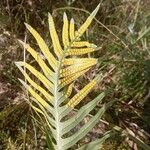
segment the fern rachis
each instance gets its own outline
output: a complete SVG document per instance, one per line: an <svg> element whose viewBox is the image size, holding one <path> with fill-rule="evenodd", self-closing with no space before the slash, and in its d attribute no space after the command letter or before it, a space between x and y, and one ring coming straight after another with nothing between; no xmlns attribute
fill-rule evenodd
<svg viewBox="0 0 150 150"><path fill-rule="evenodd" d="M33 109L44 117L49 128L52 134L51 138L54 138L54 141L51 141L51 149L62 150L66 150L74 145L82 138L93 128L105 111L105 110L110 104L104 105L90 121L82 127L79 131L68 137L66 133L67 133L83 120L85 116L89 114L93 110L97 103L101 101L104 96L104 93L102 93L93 100L84 106L80 108L76 115L71 118L67 120L63 119L73 108L81 102L96 84L100 81L101 77L100 75L96 77L75 95L71 97L73 87L75 80L81 76L88 71L91 67L97 63L97 59L85 57L86 56L82 54L87 54L96 50L96 46L93 44L86 41L81 41L79 40L86 30L91 23L97 12L99 8L99 4L83 24L76 32L75 30L74 21L72 18L69 23L66 13L64 13L63 20L62 39L63 45L63 49L60 43L51 14L48 14L49 29L54 51L56 58L54 56L50 51L48 47L45 42L36 30L33 29L30 25L26 24L26 26L29 31L34 37L37 42L40 49L46 59L48 64L44 61L42 57L28 44L24 43L20 41L26 49L32 56L41 68L42 73L35 68L31 65L25 62L16 62L16 64L25 77L27 81L27 83L20 79L20 81L29 92L31 96L32 103L30 103ZM43 87L39 85L34 81L30 77L29 73L25 72L23 68L27 68L25 69L32 74L42 83ZM87 148L93 145L98 149L97 145L93 143L87 144ZM103 140L100 140L94 143L99 143Z"/></svg>

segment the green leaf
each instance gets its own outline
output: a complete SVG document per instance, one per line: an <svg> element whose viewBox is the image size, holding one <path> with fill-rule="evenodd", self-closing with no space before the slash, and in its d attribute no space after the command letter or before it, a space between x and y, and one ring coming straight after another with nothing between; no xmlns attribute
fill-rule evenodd
<svg viewBox="0 0 150 150"><path fill-rule="evenodd" d="M101 101L104 97L104 93L99 94L94 100L93 100L84 106L82 107L81 108L77 113L77 114L70 119L64 122L63 124L64 128L63 127L62 133L64 134L68 132L72 129L79 123L83 120L85 116L89 114L95 107L97 103Z"/></svg>
<svg viewBox="0 0 150 150"><path fill-rule="evenodd" d="M100 150L101 147L103 143L104 142L114 134L112 131L110 131L106 132L103 136L104 137L99 138L101 139L96 140L84 145L85 146L82 146L76 150Z"/></svg>
<svg viewBox="0 0 150 150"><path fill-rule="evenodd" d="M96 124L102 116L106 110L106 109L112 105L114 101L110 102L108 104L104 105L103 106L97 113L96 115L91 118L89 122L88 122L83 126L79 129L79 131L74 134L70 137L67 138L63 140L63 149L69 149L67 148L71 147L86 135Z"/></svg>

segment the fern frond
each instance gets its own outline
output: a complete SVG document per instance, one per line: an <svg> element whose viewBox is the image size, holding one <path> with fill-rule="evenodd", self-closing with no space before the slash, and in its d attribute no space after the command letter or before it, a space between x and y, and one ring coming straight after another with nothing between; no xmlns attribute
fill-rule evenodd
<svg viewBox="0 0 150 150"><path fill-rule="evenodd" d="M70 97L71 94L73 89L74 83L71 83L68 87L68 88L65 95L67 96L65 97Z"/></svg>
<svg viewBox="0 0 150 150"><path fill-rule="evenodd" d="M105 111L106 109L104 104L103 106L98 112L95 116L92 117L92 119L90 119L90 121L80 128L80 130L71 136L65 139L63 139L63 149L69 149L67 148L71 147L86 135L96 124L99 120L98 118L101 118Z"/></svg>
<svg viewBox="0 0 150 150"><path fill-rule="evenodd" d="M69 36L68 32L69 28L68 30L69 26L68 19L66 13L64 13L63 20L64 23L63 24L62 36L63 46L64 44L64 49L68 49L67 48L69 45Z"/></svg>
<svg viewBox="0 0 150 150"><path fill-rule="evenodd" d="M66 69L61 69L60 72L60 77L65 77L70 76L74 74L84 70L96 64L96 62L89 62L85 64L80 64L72 65L68 67L64 68Z"/></svg>
<svg viewBox="0 0 150 150"><path fill-rule="evenodd" d="M50 13L48 13L48 17L49 29L52 40L53 45L55 54L56 54L59 59L63 54L63 53L59 40L55 27L53 19Z"/></svg>
<svg viewBox="0 0 150 150"><path fill-rule="evenodd" d="M49 63L52 67L54 70L57 66L57 61L54 56L50 53L50 51L48 47L43 39L36 30L34 30L31 26L26 23L25 22L26 27L34 37L36 40L40 48L44 55L47 59Z"/></svg>
<svg viewBox="0 0 150 150"><path fill-rule="evenodd" d="M64 66L67 66L76 64L80 65L79 64L87 63L91 63L96 64L97 63L97 59L91 58L67 58L69 59L64 59L62 62L63 67Z"/></svg>
<svg viewBox="0 0 150 150"><path fill-rule="evenodd" d="M18 68L20 69L20 66L22 66L29 70L32 74L38 78L45 86L48 90L50 90L52 86L52 83L41 73L32 66L30 64L23 62L17 62L15 63Z"/></svg>
<svg viewBox="0 0 150 150"><path fill-rule="evenodd" d="M73 56L86 54L92 52L93 52L97 49L93 48L83 48L81 49L72 49L68 50L68 53L67 51L66 55L70 55Z"/></svg>
<svg viewBox="0 0 150 150"><path fill-rule="evenodd" d="M44 94L42 95L46 97L45 98L49 101L53 100L52 99L52 96L48 93L46 93L48 92L39 85L32 80L29 76L22 68L18 66L19 69L23 74L26 79L30 84L30 85L40 92L42 93L40 94Z"/></svg>
<svg viewBox="0 0 150 150"><path fill-rule="evenodd" d="M114 133L110 131L109 131L105 133L102 138L99 139L84 145L76 150L92 150L90 149L95 150L100 150L102 146L103 142L105 142L105 140L106 140L113 135L114 135Z"/></svg>
<svg viewBox="0 0 150 150"><path fill-rule="evenodd" d="M63 134L64 134L68 132L72 129L85 118L86 114L87 115L94 109L98 102L100 102L104 97L105 96L104 93L102 93L98 95L95 99L88 103L84 106L80 108L80 109L77 113L76 115L75 115L71 118L64 122L64 124L65 128L62 130Z"/></svg>
<svg viewBox="0 0 150 150"><path fill-rule="evenodd" d="M53 109L42 97L33 90L30 86L26 84L23 80L19 79L19 80L30 93L43 107L47 109L47 111L51 112L53 115Z"/></svg>
<svg viewBox="0 0 150 150"><path fill-rule="evenodd" d="M95 44L87 42L88 41L79 41L77 42L73 42L71 46L72 47L77 47L78 48L83 47L96 48L97 46Z"/></svg>
<svg viewBox="0 0 150 150"><path fill-rule="evenodd" d="M51 78L54 74L54 72L52 72L52 71L45 63L41 56L42 55L40 55L33 49L27 44L23 42L20 40L18 40L26 49L33 57L37 62L41 68L45 75L47 77L51 76Z"/></svg>
<svg viewBox="0 0 150 150"><path fill-rule="evenodd" d="M75 144L82 138L93 128L105 111L110 105L106 104L93 116L89 122L84 125L75 133L70 135L71 134L67 134L80 123L94 108L102 99L104 96L103 92L92 101L81 107L75 115L68 119L68 115L88 94L92 89L101 79L101 75L99 75L92 80L75 95L72 93L74 86L75 82L79 77L83 75L93 66L97 64L97 59L93 58L88 58L86 54L96 51L96 45L87 41L82 41L81 37L87 29L91 23L95 16L100 6L98 5L81 27L75 31L75 23L72 18L69 23L66 13L64 13L63 20L62 36L62 40L63 45L61 46L56 30L53 18L51 14L48 14L48 18L49 30L53 46L53 52L49 50L49 48L46 43L36 30L31 27L30 25L26 24L27 29L28 29L35 39L40 49L43 54L43 57L34 49L28 44L19 41L26 49L32 56L39 66L40 68L39 70L34 67L28 63L21 61L16 63L19 69L25 77L26 81L19 79L22 84L29 92L31 96L31 101L28 102L34 110L46 121L47 127L50 132L51 141L50 146L57 150L66 150L70 148ZM31 76L37 77L33 80ZM90 143L89 147L94 144ZM40 82L35 82L37 80Z"/></svg>
<svg viewBox="0 0 150 150"><path fill-rule="evenodd" d="M94 79L89 83L72 98L70 100L67 105L70 107L74 108L77 104L78 106L78 102L79 104L86 96L97 83L99 79L99 77L98 77Z"/></svg>
<svg viewBox="0 0 150 150"><path fill-rule="evenodd" d="M75 34L75 36L80 37L83 35L83 34L87 29L96 15L99 9L100 5L100 3L96 8L87 19L83 24L78 30Z"/></svg>
<svg viewBox="0 0 150 150"><path fill-rule="evenodd" d="M47 111L46 111L45 107L42 106L35 98L31 97L32 102L29 102L30 106L34 109L37 110L35 111L41 114L45 117L45 119L50 127L53 133L55 133L55 130L52 128L55 127L56 123L55 125L55 121L52 116L53 115L49 115L51 114ZM34 102L38 105L37 106L33 105L33 101ZM38 107L39 105L39 109Z"/></svg>
<svg viewBox="0 0 150 150"><path fill-rule="evenodd" d="M63 87L69 84L74 81L79 77L89 70L91 68L87 68L89 69L86 69L76 73L76 74L71 75L68 79L68 77L64 77L64 78L60 80L60 87Z"/></svg>
<svg viewBox="0 0 150 150"><path fill-rule="evenodd" d="M74 24L74 20L73 17L70 21L70 25L69 29L70 35L69 33L70 37L70 39L72 42L75 38L75 29Z"/></svg>

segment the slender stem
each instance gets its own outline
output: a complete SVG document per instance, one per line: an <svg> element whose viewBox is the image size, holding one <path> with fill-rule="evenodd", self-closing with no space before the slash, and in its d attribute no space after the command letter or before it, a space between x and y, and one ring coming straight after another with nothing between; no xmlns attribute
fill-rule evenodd
<svg viewBox="0 0 150 150"><path fill-rule="evenodd" d="M60 65L60 62L59 61L59 66L56 71L55 74L56 79L55 77L54 90L54 103L55 115L56 129L56 135L57 133L56 138L57 146L57 150L62 150L61 145L62 144L61 139L61 134L60 123L59 110L58 95L58 88L59 74L60 70L59 72Z"/></svg>
<svg viewBox="0 0 150 150"><path fill-rule="evenodd" d="M55 71L55 75L54 90L54 104L55 114L56 130L56 134L57 134L56 136L57 148L55 149L59 150L63 150L62 147L62 143L61 132L61 128L60 123L61 125L60 121L61 119L59 115L59 100L58 102L59 98L58 99L59 92L59 88L58 90L59 84L59 80L60 72L62 61L64 58L64 54L59 61L57 70Z"/></svg>

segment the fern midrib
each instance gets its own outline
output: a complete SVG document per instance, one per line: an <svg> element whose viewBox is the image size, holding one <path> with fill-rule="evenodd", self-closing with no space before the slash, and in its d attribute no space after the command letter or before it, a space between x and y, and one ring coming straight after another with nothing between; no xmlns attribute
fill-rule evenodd
<svg viewBox="0 0 150 150"><path fill-rule="evenodd" d="M58 63L58 68L55 72L55 77L56 77L54 81L55 81L54 86L54 109L55 115L56 131L56 149L59 150L63 150L62 142L63 143L61 136L62 129L60 125L61 123L60 121L61 119L59 115L59 100L58 102L59 98L58 97L59 93L58 93L59 91L58 86L59 88L59 83L60 71L62 64L63 59L67 56L66 55L67 51L71 48L72 43L75 42L78 37L76 36L74 40L73 39L65 49L64 47L64 52L62 56L59 60Z"/></svg>
<svg viewBox="0 0 150 150"><path fill-rule="evenodd" d="M55 72L56 80L55 78L54 91L54 110L55 114L56 130L56 134L57 132L56 139L57 144L56 142L56 144L57 150L63 150L62 147L63 147L62 145L61 130L60 123L61 125L60 119L61 121L59 114L59 100L58 102L59 98L58 99L59 92L58 94L59 90L58 92L59 88L58 90L59 85L59 81L60 71L62 65L62 61L65 57L65 52L64 52L62 57L60 59L58 63L58 68Z"/></svg>
<svg viewBox="0 0 150 150"><path fill-rule="evenodd" d="M58 150L61 150L61 138L60 134L61 136L60 125L59 111L58 98L58 88L59 74L60 70L59 72L60 68L59 70L60 66L60 62L59 65L59 66L56 72L55 71L56 80L55 78L54 89L54 109L55 111L54 110L55 114L56 130L56 135L57 133L56 138L56 145Z"/></svg>

